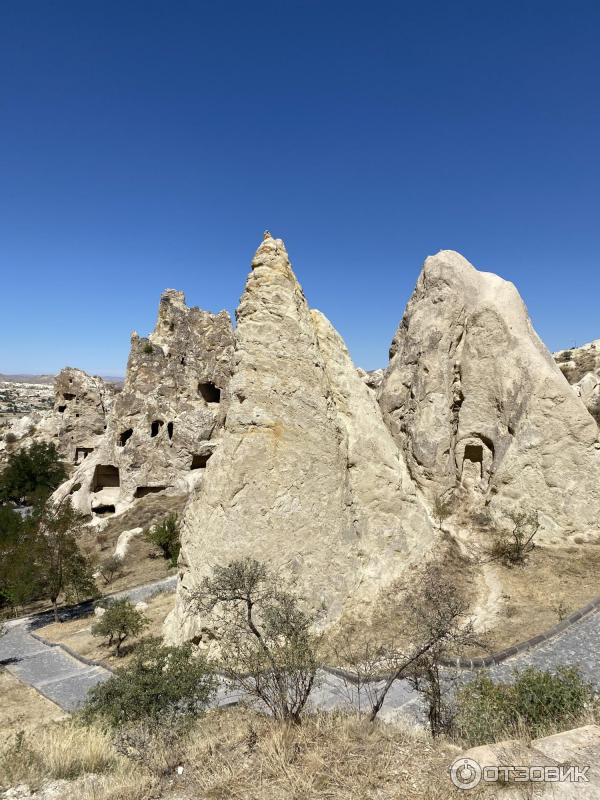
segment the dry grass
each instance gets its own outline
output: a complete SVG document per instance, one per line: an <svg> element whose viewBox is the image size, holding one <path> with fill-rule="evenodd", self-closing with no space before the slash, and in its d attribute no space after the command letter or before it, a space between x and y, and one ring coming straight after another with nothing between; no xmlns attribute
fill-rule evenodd
<svg viewBox="0 0 600 800"><path fill-rule="evenodd" d="M586 604L600 593L597 576L600 572L600 547L596 545L581 545L564 548L535 547L524 566L506 567L500 564L494 566L494 573L503 587L502 603L499 609L496 623L486 635L491 649L496 651L512 645L543 632Z"/></svg>
<svg viewBox="0 0 600 800"><path fill-rule="evenodd" d="M122 656L118 658L114 655L114 648L108 648L104 640L100 638L92 636L91 629L96 618L92 615L61 623L54 623L35 630L37 634L50 641L66 644L79 655L105 663L109 667L125 666L133 655L138 640L127 641L122 649ZM148 619L150 624L144 631L144 636L162 636L162 624L174 605L174 593L160 593L148 601L148 607L143 613Z"/></svg>
<svg viewBox="0 0 600 800"><path fill-rule="evenodd" d="M108 735L97 729L80 727L70 720L60 723L47 726L32 732L14 735L5 743L0 756L0 785L9 786L23 782L36 787L45 779L73 779L83 774L113 771L119 766L117 754L113 751Z"/></svg>
<svg viewBox="0 0 600 800"><path fill-rule="evenodd" d="M402 730L381 724L371 725L364 718L336 713L322 713L306 718L302 726L285 726L251 712L238 711L213 713L188 745L184 770L185 786L191 796L215 800L359 800L374 798L380 800L442 800L452 795L450 781L444 771L455 753L448 745L433 743L423 732Z"/></svg>
<svg viewBox="0 0 600 800"><path fill-rule="evenodd" d="M65 718L65 713L55 704L41 696L37 691L23 684L16 678L7 672L0 670L0 728L3 737L8 737L20 731L31 732L52 722L56 722Z"/></svg>
<svg viewBox="0 0 600 800"><path fill-rule="evenodd" d="M35 737L25 737L18 746L11 742L0 755L0 784L7 786L23 783L38 787L44 780L63 778L75 779L90 772L100 777L93 781L79 782L64 797L74 796L79 800L145 800L176 797L180 800L292 800L441 800L461 795L454 792L445 769L459 751L446 743L433 743L423 732L402 730L381 724L373 725L354 715L323 714L307 717L302 726L286 726L249 711L235 709L210 712L182 741L178 759L173 759L172 744L165 738L163 759L159 738L152 739L153 751L148 763L171 766L169 774L161 774L163 767L153 770L118 755L108 734L101 730L78 727L73 721L49 727ZM175 768L179 764L184 768L180 777Z"/></svg>

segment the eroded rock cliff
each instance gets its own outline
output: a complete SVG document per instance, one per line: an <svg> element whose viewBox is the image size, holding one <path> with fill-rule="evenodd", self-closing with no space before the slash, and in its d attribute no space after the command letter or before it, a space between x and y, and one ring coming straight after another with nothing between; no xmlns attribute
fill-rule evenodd
<svg viewBox="0 0 600 800"><path fill-rule="evenodd" d="M83 512L101 516L123 512L137 499L149 494L167 490L185 494L200 481L207 463L213 452L215 434L223 419L233 352L233 335L229 316L225 311L215 315L186 305L183 293L167 289L161 297L157 325L149 338L141 338L134 332L131 338L131 348L123 390L116 397L106 421L106 429L95 447L86 447L84 442L74 441L75 453L81 452L81 462L71 479L58 490L55 496L59 500L70 494L74 505ZM64 413L72 413L83 404L63 391Z"/></svg>
<svg viewBox="0 0 600 800"><path fill-rule="evenodd" d="M380 389L379 400L386 422L405 457L412 477L432 501L436 497L465 492L475 506L486 506L501 519L512 509L526 508L539 511L542 524L540 540L558 541L575 534L593 541L599 537L600 499L600 446L596 424L569 385L532 326L524 304L514 286L496 275L478 271L457 252L443 251L427 259L391 347L389 364Z"/></svg>
<svg viewBox="0 0 600 800"><path fill-rule="evenodd" d="M200 634L202 620L186 615L189 592L212 567L246 555L268 562L297 578L301 589L312 606L323 610L327 624L353 609L363 609L376 598L377 590L402 573L409 563L419 558L431 543L433 535L428 515L417 497L399 451L384 424L373 390L364 383L351 361L342 340L321 313L311 312L291 267L283 241L267 236L257 251L237 313L234 368L230 386L230 401L219 448L207 466L205 480L187 507L184 518L178 604L167 625L169 639L178 640Z"/></svg>

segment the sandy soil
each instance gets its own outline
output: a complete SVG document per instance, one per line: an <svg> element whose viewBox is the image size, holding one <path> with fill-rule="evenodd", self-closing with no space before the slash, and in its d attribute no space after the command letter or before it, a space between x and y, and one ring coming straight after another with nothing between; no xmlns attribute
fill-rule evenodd
<svg viewBox="0 0 600 800"><path fill-rule="evenodd" d="M0 670L0 730L2 734L2 739L20 731L33 731L49 723L64 719L68 716L56 705L42 696L35 690L26 686L8 672Z"/></svg>

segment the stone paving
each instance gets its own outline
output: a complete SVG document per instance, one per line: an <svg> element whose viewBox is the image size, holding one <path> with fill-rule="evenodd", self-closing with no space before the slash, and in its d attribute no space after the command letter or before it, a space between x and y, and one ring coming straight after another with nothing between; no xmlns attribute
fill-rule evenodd
<svg viewBox="0 0 600 800"><path fill-rule="evenodd" d="M10 622L7 634L0 638L0 663L5 662L7 670L67 711L72 711L83 705L89 688L110 677L111 672L100 666L87 664L66 652L57 645L44 644L32 636L32 630L50 621L50 615L45 614ZM566 665L579 667L586 678L600 691L600 612L596 610L552 638L495 666L484 668L494 679L508 680L513 671L531 665L546 669ZM310 706L324 710L343 707L366 708L373 687L366 687L359 696L352 682L325 670L319 670ZM398 681L391 687L381 714L381 718L391 720L401 717L414 721L423 720L423 707L421 699L406 681ZM170 577L155 583L118 593L117 597L128 596L134 603L146 599L159 592L175 590L176 577ZM219 687L214 704L224 706L237 703L241 698L240 694L232 692L222 683ZM461 683L471 679L479 670L461 670L458 678ZM66 618L73 616L77 610L73 609L63 613Z"/></svg>
<svg viewBox="0 0 600 800"><path fill-rule="evenodd" d="M57 644L47 644L35 638L31 631L53 621L52 612L8 622L8 632L0 638L0 663L4 662L7 671L67 711L74 711L82 705L90 688L110 678L111 672L101 666L87 664L67 652ZM148 599L159 592L174 591L177 578L172 576L151 584L117 593L113 597L129 597L133 603ZM90 611L93 604L86 604L61 611L61 618L67 619Z"/></svg>

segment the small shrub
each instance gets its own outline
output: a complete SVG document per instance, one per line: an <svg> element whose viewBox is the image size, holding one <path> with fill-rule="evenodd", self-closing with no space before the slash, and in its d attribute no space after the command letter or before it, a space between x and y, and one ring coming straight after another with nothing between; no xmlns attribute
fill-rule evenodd
<svg viewBox="0 0 600 800"><path fill-rule="evenodd" d="M13 444L17 442L17 435L10 431L4 435L4 439L5 443L9 444Z"/></svg>
<svg viewBox="0 0 600 800"><path fill-rule="evenodd" d="M558 356L557 360L561 362L568 362L568 361L572 360L573 354L571 350L567 350L562 353Z"/></svg>
<svg viewBox="0 0 600 800"><path fill-rule="evenodd" d="M185 724L202 712L213 695L216 688L216 681L205 660L198 656L194 656L190 643L177 647L162 646L158 640L148 640L142 644L136 653L131 664L118 670L109 680L92 688L83 716L89 721L95 718L102 718L110 725L116 727L123 724L147 720L161 721L167 724Z"/></svg>
<svg viewBox="0 0 600 800"><path fill-rule="evenodd" d="M106 638L109 647L115 644L115 652L116 656L121 656L121 648L126 639L139 635L147 625L148 621L142 612L135 609L130 600L126 599L121 599L112 602L106 607L106 611L92 627L91 635Z"/></svg>
<svg viewBox="0 0 600 800"><path fill-rule="evenodd" d="M493 543L489 551L490 555L493 559L502 561L508 567L524 563L531 552L535 547L534 539L540 527L538 512L515 512L511 515L513 520L513 529L508 535L500 535Z"/></svg>
<svg viewBox="0 0 600 800"><path fill-rule="evenodd" d="M103 560L98 566L98 570L106 585L110 584L112 581L122 573L123 565L123 561L120 556L112 555Z"/></svg>
<svg viewBox="0 0 600 800"><path fill-rule="evenodd" d="M518 731L524 731L533 738L545 734L554 726L564 726L576 721L593 697L591 687L585 682L576 668L562 667L555 672L541 671L531 666L520 672L514 672L514 683L495 683L486 675L480 675L458 693L455 729L458 736L472 746L511 737Z"/></svg>
<svg viewBox="0 0 600 800"><path fill-rule="evenodd" d="M148 342L144 344L143 349L143 353L148 355L153 353L153 349L152 345Z"/></svg>
<svg viewBox="0 0 600 800"><path fill-rule="evenodd" d="M176 514L172 513L161 522L146 532L145 538L161 550L165 559L169 560L171 566L176 566L181 546L180 541L180 536L178 519Z"/></svg>

